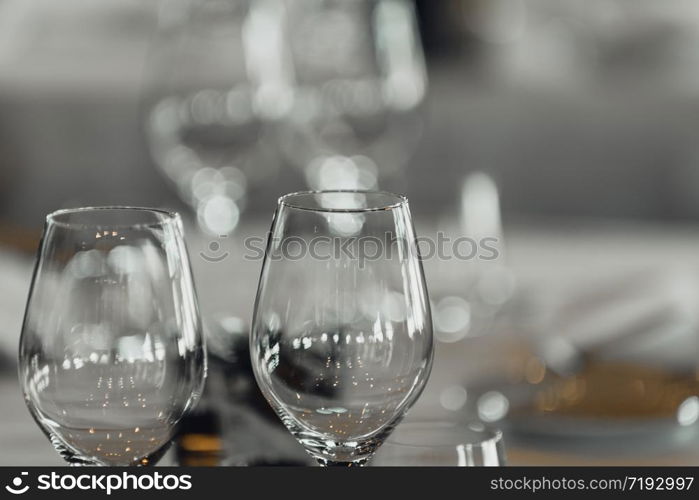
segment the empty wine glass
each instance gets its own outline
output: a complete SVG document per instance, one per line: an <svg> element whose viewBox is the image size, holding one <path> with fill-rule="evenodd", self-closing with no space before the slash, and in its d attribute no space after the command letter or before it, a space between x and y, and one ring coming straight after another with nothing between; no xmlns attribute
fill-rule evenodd
<svg viewBox="0 0 699 500"><path fill-rule="evenodd" d="M256 301L251 338L251 355L256 378L263 393L290 431L321 465L363 465L398 423L420 394L430 373L432 361L432 327L428 297L407 200L403 197L384 192L326 191L293 193L280 198L270 233Z"/></svg>
<svg viewBox="0 0 699 500"><path fill-rule="evenodd" d="M20 342L19 373L25 400L33 417L58 451L72 465L152 465L166 452L176 423L199 399L206 373L206 364L197 303L179 215L152 209L117 207L60 210L47 217L31 288Z"/></svg>
<svg viewBox="0 0 699 500"><path fill-rule="evenodd" d="M454 466L460 467L481 466L505 466L505 455L502 432L498 430L490 429L479 423L463 423L444 421L403 422L371 461L373 466Z"/></svg>
<svg viewBox="0 0 699 500"><path fill-rule="evenodd" d="M275 148L268 141L266 127L289 108L292 90L287 81L285 64L281 57L279 30L281 15L275 0L164 0L159 11L158 28L150 48L143 95L143 118L145 135L154 164L171 182L179 195L196 213L200 228L213 235L228 235L234 231L247 202L249 191L274 177L277 167Z"/></svg>
<svg viewBox="0 0 699 500"><path fill-rule="evenodd" d="M281 0L279 10L283 12L284 60L288 61L288 79L293 85L293 100L276 127L278 146L283 157L292 165L302 170L310 189L373 189L386 184L394 185L402 181L401 172L413 153L422 134L423 122L419 109L427 89L427 75L413 2L406 0Z"/></svg>

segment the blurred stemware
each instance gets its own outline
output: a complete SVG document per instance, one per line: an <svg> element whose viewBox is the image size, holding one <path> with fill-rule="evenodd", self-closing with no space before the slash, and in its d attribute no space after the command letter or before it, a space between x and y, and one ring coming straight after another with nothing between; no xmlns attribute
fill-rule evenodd
<svg viewBox="0 0 699 500"><path fill-rule="evenodd" d="M250 188L267 180L274 175L277 165L276 155L266 136L266 123L276 120L289 106L291 94L281 48L280 30L281 14L272 0L166 0L160 9L159 28L151 50L144 101L144 119L145 133L155 165L175 186L181 198L195 210L200 227L214 236L231 234L237 225Z"/></svg>
<svg viewBox="0 0 699 500"><path fill-rule="evenodd" d="M426 92L427 80L425 66L412 3L404 0L282 0L285 10L283 26L287 48L285 56L289 61L294 84L292 105L277 126L278 144L284 156L290 163L303 171L309 187L316 190L341 189L376 189L380 180L398 182L398 174L410 157L422 132L422 122L417 110Z"/></svg>
<svg viewBox="0 0 699 500"><path fill-rule="evenodd" d="M179 215L152 209L112 207L63 210L50 214L47 218L28 301L19 352L19 374L25 400L33 417L58 451L70 464L101 465L153 465L167 450L175 425L196 403L201 393L206 373L206 360L196 299Z"/></svg>

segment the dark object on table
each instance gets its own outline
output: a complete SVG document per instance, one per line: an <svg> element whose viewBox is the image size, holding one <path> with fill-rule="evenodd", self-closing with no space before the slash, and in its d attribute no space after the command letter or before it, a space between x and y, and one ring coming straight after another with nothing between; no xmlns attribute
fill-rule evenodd
<svg viewBox="0 0 699 500"><path fill-rule="evenodd" d="M204 394L196 410L182 423L176 440L178 461L181 465L286 466L311 465L312 461L303 449L290 435L261 393L254 378L250 359L247 329L242 322L234 318L223 318L206 323L209 354L208 378Z"/></svg>

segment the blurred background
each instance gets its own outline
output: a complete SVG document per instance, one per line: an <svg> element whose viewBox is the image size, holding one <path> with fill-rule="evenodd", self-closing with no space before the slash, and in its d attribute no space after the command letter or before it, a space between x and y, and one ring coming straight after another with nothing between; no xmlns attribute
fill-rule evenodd
<svg viewBox="0 0 699 500"><path fill-rule="evenodd" d="M270 413L251 378L246 339L261 262L244 259L246 236L265 236L278 195L302 189L383 189L408 195L419 235L497 239L498 259L428 259L424 262L432 304L437 348L432 381L408 418L479 420L503 429L511 464L699 464L697 433L699 414L699 163L699 3L689 0L439 0L91 0L0 0L0 417L0 464L60 464L60 459L27 415L16 379L16 351L35 252L45 214L60 208L96 205L136 205L174 208L186 218L190 251L212 357L208 394L196 414L183 423L171 461L190 464L300 463L307 459Z"/></svg>

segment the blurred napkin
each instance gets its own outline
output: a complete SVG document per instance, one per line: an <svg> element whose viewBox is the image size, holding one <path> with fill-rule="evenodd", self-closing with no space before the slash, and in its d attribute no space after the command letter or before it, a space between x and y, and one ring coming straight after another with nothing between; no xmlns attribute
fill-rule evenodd
<svg viewBox="0 0 699 500"><path fill-rule="evenodd" d="M32 259L4 248L0 248L0 302L0 369L4 368L15 363L25 307L32 275Z"/></svg>
<svg viewBox="0 0 699 500"><path fill-rule="evenodd" d="M699 342L699 333L696 306L699 301L699 274L691 269L674 269L668 265L668 269L632 273L605 278L597 276L584 287L579 283L567 294L558 295L556 304L550 304L539 337L539 348L549 364L563 372L574 371L580 356L592 354L599 359L632 362L692 372L697 365L697 349Z"/></svg>

